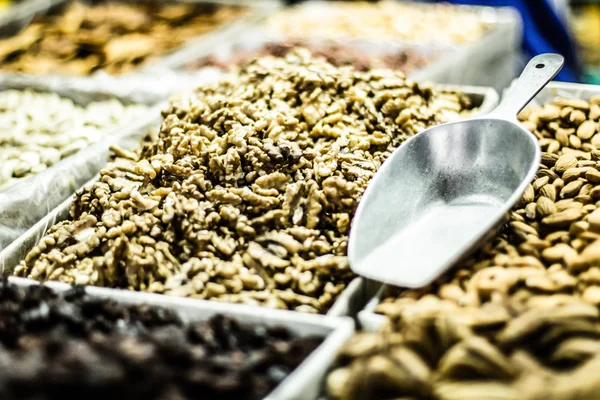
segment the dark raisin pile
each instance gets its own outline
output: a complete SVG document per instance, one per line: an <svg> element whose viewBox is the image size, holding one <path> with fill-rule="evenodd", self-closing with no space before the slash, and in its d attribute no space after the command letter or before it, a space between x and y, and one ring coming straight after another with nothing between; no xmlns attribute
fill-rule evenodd
<svg viewBox="0 0 600 400"><path fill-rule="evenodd" d="M67 292L57 293L44 286L17 287L4 280L0 282L0 399L49 400L53 399L120 400L142 399L146 400L213 399L261 399L271 391L321 343L322 338L295 338L288 329L243 324L232 318L218 315L203 323L184 324L174 311L145 305L125 306L113 301L94 298L86 294L83 287L75 287Z"/></svg>

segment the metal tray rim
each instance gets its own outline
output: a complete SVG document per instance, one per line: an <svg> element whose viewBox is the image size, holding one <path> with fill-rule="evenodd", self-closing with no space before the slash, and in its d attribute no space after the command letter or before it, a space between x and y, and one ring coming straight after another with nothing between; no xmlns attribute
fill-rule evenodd
<svg viewBox="0 0 600 400"><path fill-rule="evenodd" d="M543 101L547 101L548 98L553 98L560 97L558 91L567 94L571 94L575 96L579 96L583 93L589 94L590 96L600 94L600 85L586 84L555 81L551 81L533 100Z"/></svg>
<svg viewBox="0 0 600 400"><path fill-rule="evenodd" d="M376 331L385 322L387 317L383 315L375 313L375 309L381 301L383 297L384 292L386 289L387 285L382 285L382 286L374 297L370 299L364 309L359 312L357 317L360 328L369 331Z"/></svg>

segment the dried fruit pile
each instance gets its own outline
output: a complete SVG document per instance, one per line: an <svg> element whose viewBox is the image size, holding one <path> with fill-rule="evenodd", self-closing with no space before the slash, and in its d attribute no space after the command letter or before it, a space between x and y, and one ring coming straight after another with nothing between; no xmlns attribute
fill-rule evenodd
<svg viewBox="0 0 600 400"><path fill-rule="evenodd" d="M221 82L201 87L190 95L173 102L167 111L158 138L139 153L119 150L117 159L102 170L100 180L77 195L71 209L71 220L52 226L14 273L35 279L118 287L197 298L250 304L324 314L353 277L346 256L349 226L354 210L370 178L395 147L427 126L457 118L470 108L467 96L443 92L408 81L402 73L385 70L361 73L350 67L337 68L301 49L283 58L264 57L255 60Z"/></svg>
<svg viewBox="0 0 600 400"><path fill-rule="evenodd" d="M4 189L24 178L42 171L68 156L101 139L119 126L141 115L148 108L141 105L125 105L114 99L105 101L93 102L84 107L76 104L69 98L64 98L52 93L38 93L31 91L6 90L0 92L0 158L3 162L0 166L0 190Z"/></svg>
<svg viewBox="0 0 600 400"><path fill-rule="evenodd" d="M351 367L331 376L332 392L339 398L354 398L349 389L335 387L337 380L344 376L356 376L348 381L348 386L357 385L368 392L390 389L394 398L407 393L416 398L462 399L479 398L526 399L593 399L600 389L596 371L600 362L600 214L600 95L587 101L576 99L558 99L541 107L529 107L519 117L538 138L543 151L541 165L535 180L527 189L502 231L471 258L453 269L432 286L419 290L408 290L386 298L376 310L392 318L395 335L365 335L368 344L381 339L385 343L376 346L398 346L396 360L372 358L372 371L359 374L352 369L364 368L370 356L366 350L350 363ZM378 376L391 362L398 366L391 371ZM367 384L363 374L371 374L374 378Z"/></svg>
<svg viewBox="0 0 600 400"><path fill-rule="evenodd" d="M120 74L129 72L144 63L174 49L190 39L215 29L235 18L243 12L244 8L232 6L217 6L213 4L163 4L154 1L126 3L103 1L90 5L74 0L58 15L51 14L38 17L19 34L0 40L0 70L47 74L88 75L99 70L112 74Z"/></svg>
<svg viewBox="0 0 600 400"><path fill-rule="evenodd" d="M123 400L127 399L174 400L217 398L222 399L261 399L272 390L318 346L323 339L314 337L296 338L285 328L246 325L230 317L216 316L205 322L185 325L173 311L144 305L124 306L112 301L102 300L87 296L81 286L59 295L44 286L21 288L8 284L5 280L0 283L0 367L0 398L15 400L108 399Z"/></svg>
<svg viewBox="0 0 600 400"><path fill-rule="evenodd" d="M400 70L406 73L419 69L431 62L434 57L427 57L420 55L415 52L400 50L389 52L380 56L369 56L357 49L347 46L335 44L309 45L300 41L279 42L267 43L261 48L252 52L237 52L235 57L222 61L215 57L209 57L187 64L184 68L193 70L205 67L217 67L223 70L227 70L233 66L245 64L253 58L260 56L267 56L284 57L298 47L308 48L315 57L323 57L331 64L339 67L349 65L353 66L356 70L365 72L377 68L387 68L395 70Z"/></svg>
<svg viewBox="0 0 600 400"><path fill-rule="evenodd" d="M274 33L287 38L352 39L375 40L401 40L411 43L441 45L439 44L458 45L475 41L485 34L493 25L483 21L477 13L451 4L415 4L387 0L375 3L363 1L357 2L340 2L307 4L288 8L273 15L268 22L270 28Z"/></svg>

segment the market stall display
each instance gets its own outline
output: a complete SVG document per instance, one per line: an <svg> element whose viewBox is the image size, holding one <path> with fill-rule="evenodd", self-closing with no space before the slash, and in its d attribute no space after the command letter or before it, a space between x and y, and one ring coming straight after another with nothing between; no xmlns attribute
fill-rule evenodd
<svg viewBox="0 0 600 400"><path fill-rule="evenodd" d="M407 290L380 285L350 272L346 246L354 212L371 177L396 147L429 126L488 113L512 78L523 28L514 9L399 2L308 2L278 11L284 5L270 0L122 0L27 0L0 12L0 122L0 189L0 271L9 276L0 283L0 398L47 400L70 398L162 399L228 398L282 400L408 399L437 400L481 399L570 400L593 398L598 390L600 299L600 164L600 88L552 84L519 118L537 138L544 154L538 174L499 234L428 288Z"/></svg>

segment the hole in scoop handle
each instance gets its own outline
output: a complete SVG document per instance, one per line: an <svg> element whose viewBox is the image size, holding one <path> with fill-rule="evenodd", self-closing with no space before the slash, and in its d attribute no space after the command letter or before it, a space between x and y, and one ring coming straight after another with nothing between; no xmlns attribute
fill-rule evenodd
<svg viewBox="0 0 600 400"><path fill-rule="evenodd" d="M561 70L564 63L564 59L560 54L546 53L537 56L531 59L524 69L519 78L513 84L498 107L489 114L492 116L507 120L515 120L516 116L537 94L549 81L555 77L557 73Z"/></svg>

